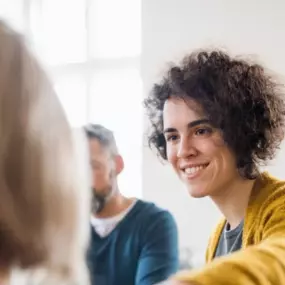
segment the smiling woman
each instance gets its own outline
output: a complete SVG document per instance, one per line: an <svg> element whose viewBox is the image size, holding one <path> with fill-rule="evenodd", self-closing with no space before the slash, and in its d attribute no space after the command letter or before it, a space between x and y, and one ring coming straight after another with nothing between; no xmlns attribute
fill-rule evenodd
<svg viewBox="0 0 285 285"><path fill-rule="evenodd" d="M175 278L190 284L196 283L201 285L244 284L285 284L284 256L285 252L285 222L283 217L285 210L285 183L260 171L260 166L273 158L284 137L285 117L285 93L282 85L264 69L261 65L240 59L233 58L221 51L199 51L189 55L178 65L172 65L161 81L154 86L150 95L145 102L152 125L149 141L150 145L155 147L161 157L170 163L193 197L209 196L225 217L218 225L210 240L207 252L208 265L199 272L189 272L178 274ZM229 254L230 256L218 259Z"/></svg>
<svg viewBox="0 0 285 285"><path fill-rule="evenodd" d="M162 81L154 86L151 94L145 101L152 125L152 131L149 138L149 143L157 149L162 158L167 159L167 146L163 132L165 128L173 127L168 120L174 120L173 114L177 115L177 109L188 106L188 113L192 112L192 119L199 120L207 118L212 126L220 131L225 142L236 155L236 166L243 177L251 179L257 176L257 165L261 164L274 156L275 152L283 138L284 112L283 98L280 97L281 92L279 84L267 74L262 66L255 64L251 64L241 60L232 60L225 54L219 51L209 52L201 51L186 57L180 66L172 66ZM192 120L186 123L186 116L182 113L176 120L175 124L193 124ZM172 100L172 106L168 107L168 99Z"/></svg>
<svg viewBox="0 0 285 285"><path fill-rule="evenodd" d="M194 197L201 197L215 194L224 184L228 184L230 181L235 180L238 174L236 171L236 164L234 155L225 144L219 129L215 128L206 115L202 111L198 111L198 105L192 99L186 98L182 100L174 97L169 99L165 103L163 112L164 134L166 142L166 153L168 161L170 162L181 179L186 183L189 193Z"/></svg>

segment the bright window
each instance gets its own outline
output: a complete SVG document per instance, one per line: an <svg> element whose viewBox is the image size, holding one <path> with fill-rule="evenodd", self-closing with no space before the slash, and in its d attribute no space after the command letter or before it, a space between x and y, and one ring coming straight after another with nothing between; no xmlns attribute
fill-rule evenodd
<svg viewBox="0 0 285 285"><path fill-rule="evenodd" d="M142 113L142 85L139 67L141 48L141 0L11 0L7 1L0 1L0 16L5 18L17 28L25 32L38 56L45 63L52 77L57 92L72 126L81 126L88 122L99 123L104 125L114 131L119 148L125 160L125 171L120 175L119 180L121 190L125 195L141 197L142 185L141 181L142 171L142 136L143 132Z"/></svg>
<svg viewBox="0 0 285 285"><path fill-rule="evenodd" d="M90 19L90 26L91 30L90 37L90 46L91 56L95 58L115 58L135 56L139 56L141 45L140 38L141 40L140 26L141 22L140 15L141 4L139 0L100 0L98 1L90 1L90 9L89 13L93 16Z"/></svg>

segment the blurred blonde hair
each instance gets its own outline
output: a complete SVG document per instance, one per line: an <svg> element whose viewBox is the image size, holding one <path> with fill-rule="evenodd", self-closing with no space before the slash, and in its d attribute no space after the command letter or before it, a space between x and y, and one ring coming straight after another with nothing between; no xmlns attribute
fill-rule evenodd
<svg viewBox="0 0 285 285"><path fill-rule="evenodd" d="M83 140L84 134L74 136L61 105L46 74L41 68L38 62L29 51L22 36L16 32L1 20L0 23L0 268L5 270L16 267L34 273L29 275L41 280L40 284L88 284L87 272L85 266L85 252L88 239L89 219L89 187L87 173L87 155L78 151L78 140ZM88 148L80 141L81 149Z"/></svg>

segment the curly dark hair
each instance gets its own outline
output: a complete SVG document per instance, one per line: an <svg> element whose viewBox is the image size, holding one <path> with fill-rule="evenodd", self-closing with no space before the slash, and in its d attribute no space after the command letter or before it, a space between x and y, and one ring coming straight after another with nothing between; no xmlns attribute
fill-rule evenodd
<svg viewBox="0 0 285 285"><path fill-rule="evenodd" d="M157 150L159 156L165 160L167 159L166 142L163 133L163 114L164 103L171 97L186 99L192 99L200 105L211 122L213 126L221 130L224 140L236 156L237 167L244 178L253 179L258 175L258 167L274 157L284 136L284 128L285 108L283 86L276 82L275 78L269 75L261 65L252 63L242 59L232 58L227 54L221 51L199 51L191 54L183 59L180 65L171 65L165 75L160 82L154 85L150 94L144 101L152 127L148 139L149 145Z"/></svg>

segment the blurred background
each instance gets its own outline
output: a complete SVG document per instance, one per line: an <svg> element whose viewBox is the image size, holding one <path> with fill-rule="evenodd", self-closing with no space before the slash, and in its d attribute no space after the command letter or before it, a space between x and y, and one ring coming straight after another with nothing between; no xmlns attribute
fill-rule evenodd
<svg viewBox="0 0 285 285"><path fill-rule="evenodd" d="M128 196L134 196L154 202L172 212L178 222L182 258L196 266L203 262L207 238L220 215L208 199L195 200L190 198L169 167L160 163L153 152L148 149L146 143L146 131L148 127L142 103L152 84L165 68L167 62L179 59L194 49L204 47L222 47L234 55L247 54L254 56L271 69L282 75L285 73L285 42L284 38L285 16L285 2L281 0L263 1L249 0L107 0L0 0L0 16L8 21L27 36L29 43L48 70L72 126L77 127L89 122L101 123L114 131L122 154L125 160L126 169L119 179L121 191ZM276 160L267 167L276 177L285 178L285 148L282 147Z"/></svg>

